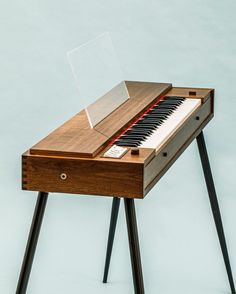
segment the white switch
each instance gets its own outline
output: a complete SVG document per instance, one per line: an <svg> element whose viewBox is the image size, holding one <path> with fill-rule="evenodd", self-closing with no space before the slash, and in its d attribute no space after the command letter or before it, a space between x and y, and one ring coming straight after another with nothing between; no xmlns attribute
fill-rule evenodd
<svg viewBox="0 0 236 294"><path fill-rule="evenodd" d="M115 145L114 144L111 148L106 151L103 155L103 157L116 158L121 158L128 150L128 148L123 147Z"/></svg>

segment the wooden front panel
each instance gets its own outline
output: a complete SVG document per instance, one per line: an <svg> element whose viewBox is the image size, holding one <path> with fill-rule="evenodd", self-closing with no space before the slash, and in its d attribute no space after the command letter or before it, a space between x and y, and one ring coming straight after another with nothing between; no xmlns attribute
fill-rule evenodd
<svg viewBox="0 0 236 294"><path fill-rule="evenodd" d="M144 194L146 195L156 183L164 174L180 155L187 147L198 134L201 130L208 122L213 116L212 107L213 97L211 97L198 109L195 112L188 120L180 130L168 141L166 145L161 148L151 162L145 167L144 176L144 188L145 190ZM195 119L199 116L199 120Z"/></svg>
<svg viewBox="0 0 236 294"><path fill-rule="evenodd" d="M115 196L122 197L143 198L143 164L131 163L130 162L95 160L77 159L56 157L34 156L25 153L22 160L23 172L22 176L23 180L23 189L37 191L56 192L82 194ZM66 179L61 179L61 174L66 174Z"/></svg>

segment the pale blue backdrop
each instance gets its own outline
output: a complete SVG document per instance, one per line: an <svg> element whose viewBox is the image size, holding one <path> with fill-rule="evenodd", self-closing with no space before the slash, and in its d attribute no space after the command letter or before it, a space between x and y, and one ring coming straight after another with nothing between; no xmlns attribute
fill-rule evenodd
<svg viewBox="0 0 236 294"><path fill-rule="evenodd" d="M0 149L0 294L12 294L15 290L36 199L36 193L21 191L21 154L49 132L80 110L80 103L77 91L66 57L67 51L105 31L110 32L126 78L132 80L171 82L177 86L216 87L215 118L205 130L206 137L228 243L233 271L236 279L236 244L235 225L236 219L235 146L236 142L235 133L236 124L235 111L236 21L236 2L232 0L219 1L213 0L170 0L128 1L23 0L0 0L0 7ZM137 201L137 210L146 294L204 294L229 293L229 287L206 192L197 150L195 142L183 155L143 201ZM133 289L123 204L120 212L108 285L101 284L110 212L111 198L103 198L53 194L49 200L28 288L28 294L59 294L63 293L104 294L133 294Z"/></svg>

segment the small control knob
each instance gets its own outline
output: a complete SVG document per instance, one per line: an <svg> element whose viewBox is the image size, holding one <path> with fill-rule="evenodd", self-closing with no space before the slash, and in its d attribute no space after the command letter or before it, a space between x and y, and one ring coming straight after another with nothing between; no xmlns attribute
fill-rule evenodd
<svg viewBox="0 0 236 294"><path fill-rule="evenodd" d="M139 148L138 147L135 147L131 148L131 155L139 155Z"/></svg>

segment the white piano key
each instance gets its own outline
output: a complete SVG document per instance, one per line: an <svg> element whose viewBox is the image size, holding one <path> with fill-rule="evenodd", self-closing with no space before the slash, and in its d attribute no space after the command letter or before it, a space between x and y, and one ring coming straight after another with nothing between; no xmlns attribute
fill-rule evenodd
<svg viewBox="0 0 236 294"><path fill-rule="evenodd" d="M200 105L202 100L198 99L190 99L186 98L183 102L164 122L164 123L155 130L152 135L147 138L146 140L141 143L139 147L152 148L158 150L160 146L166 142L169 138L188 118Z"/></svg>

